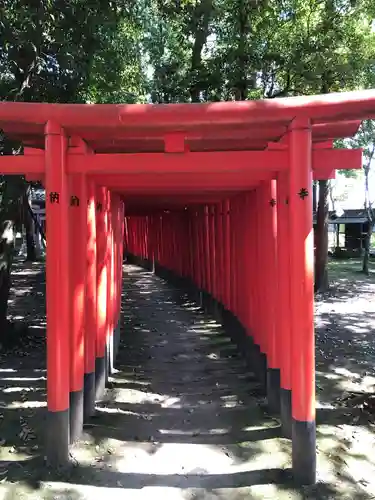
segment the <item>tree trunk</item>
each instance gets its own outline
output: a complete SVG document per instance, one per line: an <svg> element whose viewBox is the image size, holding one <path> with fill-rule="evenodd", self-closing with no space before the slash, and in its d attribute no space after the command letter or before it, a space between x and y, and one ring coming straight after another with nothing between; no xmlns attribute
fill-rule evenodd
<svg viewBox="0 0 375 500"><path fill-rule="evenodd" d="M212 0L201 0L196 6L194 14L195 32L194 34L195 38L192 50L191 69L191 77L192 79L190 87L190 93L192 102L200 102L200 94L202 90L202 81L200 72L202 68L202 51L205 43L206 43L209 32L209 22L213 7Z"/></svg>
<svg viewBox="0 0 375 500"><path fill-rule="evenodd" d="M26 226L26 249L27 253L26 257L26 261L33 262L37 261L36 260L36 250L35 243L33 235L32 228L30 230L30 226L29 222Z"/></svg>
<svg viewBox="0 0 375 500"><path fill-rule="evenodd" d="M0 223L0 302L0 332L4 334L6 325L8 300L11 283L10 273L13 257L14 243L15 239L14 234L14 221L6 220Z"/></svg>
<svg viewBox="0 0 375 500"><path fill-rule="evenodd" d="M328 260L328 196L329 191L328 181L324 180L319 180L319 200L317 214L317 238L315 264L315 291L326 291L328 288L328 272L327 268Z"/></svg>
<svg viewBox="0 0 375 500"><path fill-rule="evenodd" d="M372 220L368 220L368 228L367 232L365 236L363 261L362 270L366 275L369 275L369 266L370 248L370 244L371 240L373 223Z"/></svg>
<svg viewBox="0 0 375 500"><path fill-rule="evenodd" d="M318 180L319 187L317 217L317 240L315 262L315 292L319 291L323 292L327 290L329 286L328 277L328 228L329 206L328 199L330 190L329 181L325 180ZM324 19L323 26L327 31L332 29L335 9L333 0L325 0L325 6L326 18ZM322 75L321 93L326 94L330 92L333 82L332 69L326 69Z"/></svg>
<svg viewBox="0 0 375 500"><path fill-rule="evenodd" d="M331 203L333 212L336 212L336 208L335 199L334 199L332 186L329 182L328 186L328 190L329 196Z"/></svg>
<svg viewBox="0 0 375 500"><path fill-rule="evenodd" d="M15 233L16 221L20 214L20 204L22 204L22 197L25 191L25 182L22 177L9 175L3 183L2 188L0 208L0 335L4 338L7 334L6 326L7 320L7 313L9 293L11 284L11 270L13 261L15 242Z"/></svg>
<svg viewBox="0 0 375 500"><path fill-rule="evenodd" d="M32 262L36 261L37 257L36 254L36 250L34 238L34 222L31 216L29 208L29 202L27 193L25 192L23 199L23 206L24 222L26 233L26 247L27 253L26 260Z"/></svg>
<svg viewBox="0 0 375 500"><path fill-rule="evenodd" d="M374 220L372 206L370 199L369 186L369 176L371 164L373 158L375 154L375 144L374 144L371 151L368 156L367 161L363 168L364 168L365 180L365 207L367 215L367 219L368 227L367 232L365 238L365 245L363 257L362 270L366 275L369 275L369 265L370 251L371 237L373 228Z"/></svg>
<svg viewBox="0 0 375 500"><path fill-rule="evenodd" d="M316 181L313 181L313 187L312 185L313 193L313 212L315 213L317 209L317 185Z"/></svg>
<svg viewBox="0 0 375 500"><path fill-rule="evenodd" d="M249 56L246 45L247 35L249 30L248 21L248 4L243 0L239 0L238 8L239 16L238 20L239 30L239 38L237 52L238 50L237 59L237 66L238 70L237 80L235 84L236 88L236 93L235 100L246 100L248 84L247 80L248 62Z"/></svg>

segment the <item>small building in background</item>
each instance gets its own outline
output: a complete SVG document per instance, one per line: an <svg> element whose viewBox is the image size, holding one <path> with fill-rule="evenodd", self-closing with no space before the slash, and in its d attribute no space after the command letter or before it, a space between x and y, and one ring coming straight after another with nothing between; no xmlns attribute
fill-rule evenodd
<svg viewBox="0 0 375 500"><path fill-rule="evenodd" d="M45 222L46 218L45 209L45 189L40 189L32 188L30 191L30 204L34 214L38 221L44 233L45 233ZM38 229L36 227L36 232Z"/></svg>
<svg viewBox="0 0 375 500"><path fill-rule="evenodd" d="M329 251L334 255L344 255L347 257L353 257L361 255L365 245L365 240L368 229L368 219L366 209L348 209L341 212L339 217L334 210L329 212L328 229ZM314 230L316 229L317 219L317 215L316 213L313 214ZM373 209L373 221L375 218L375 212Z"/></svg>

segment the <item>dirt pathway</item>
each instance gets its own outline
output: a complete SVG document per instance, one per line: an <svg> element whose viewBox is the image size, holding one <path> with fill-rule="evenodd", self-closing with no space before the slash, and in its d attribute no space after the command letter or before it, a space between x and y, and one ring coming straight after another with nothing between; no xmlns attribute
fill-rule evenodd
<svg viewBox="0 0 375 500"><path fill-rule="evenodd" d="M40 265L30 266L20 265L17 271L10 312L15 319L25 314L30 327L29 348L17 349L18 355L1 356L0 394L0 438L4 439L0 457L0 499L26 498L65 499L100 499L107 494L117 498L141 499L161 496L167 499L303 499L360 499L375 498L373 429L361 411L341 407L342 397L346 390L370 388L374 360L370 303L375 292L375 280L365 280L361 283L346 272L337 276L333 293L317 300L318 467L319 482L315 487L297 490L290 485L290 443L280 437L278 423L263 412L256 382L236 353L221 326L194 306L184 295L150 274L130 266L126 268L122 342L116 373L104 401L97 405L97 414L86 427L83 439L72 450L72 468L54 475L45 468L43 457L43 437L45 408L44 335L45 320L43 301L44 274ZM348 313L352 301L357 304L356 312Z"/></svg>
<svg viewBox="0 0 375 500"><path fill-rule="evenodd" d="M346 401L347 395L355 393L362 394L373 393L375 388L375 272L366 277L360 273L361 263L355 260L330 262L329 272L331 287L329 293L316 297L316 364L317 376L318 464L321 481L327 485L328 492L334 498L362 499L375 498L375 428L373 418L369 418L362 408L353 408Z"/></svg>
<svg viewBox="0 0 375 500"><path fill-rule="evenodd" d="M99 446L107 450L99 465L94 465L81 449L74 455L80 463L80 484L95 484L100 488L124 488L129 498L152 498L158 496L180 499L247 498L252 491L263 492L263 498L273 498L275 488L274 484L284 483L290 473L286 470L289 459L286 440L281 439L278 422L264 414L259 404L259 386L221 327L195 307L180 293L151 274L128 265L125 281L127 299L124 314L124 333L117 366L119 371L113 378L111 388L104 403L98 405L97 418L85 429ZM90 475L85 482L85 472L91 468Z"/></svg>

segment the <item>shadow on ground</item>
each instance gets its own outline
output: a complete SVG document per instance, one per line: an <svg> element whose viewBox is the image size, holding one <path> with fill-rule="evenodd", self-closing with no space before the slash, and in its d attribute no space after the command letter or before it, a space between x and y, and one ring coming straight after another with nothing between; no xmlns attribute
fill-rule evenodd
<svg viewBox="0 0 375 500"><path fill-rule="evenodd" d="M103 497L107 492L113 497L142 498L160 496L173 499L217 499L268 498L289 499L370 498L375 489L369 481L373 459L367 453L372 429L368 421L362 421L363 415L331 403L330 392L340 394L340 382L332 377L332 366L324 362L334 352L338 369L346 358L345 342L340 344L340 328L335 335L328 335L325 322L335 317L334 313L318 312L318 381L322 403L318 410L318 445L319 483L313 488L297 489L292 486L290 469L291 443L281 437L279 423L267 414L258 383L233 346L227 333L215 319L204 313L182 292L174 289L149 273L127 265L124 285L122 339L117 368L104 399L97 406L97 413L85 427L83 439L72 448L72 464L68 469L55 472L49 471L44 462L43 441L45 392L44 347L36 343L25 356L14 353L5 359L5 368L0 371L2 422L0 426L5 443L1 450L0 473L5 480L0 487L0 497L9 500L23 493L29 498L90 499ZM28 277L18 289L26 292L13 297L11 312L28 318L39 339L45 336L44 296L34 292L44 290L44 275L40 266L31 285ZM29 434L21 434L25 425L30 429ZM349 379L347 373L342 372L342 381ZM353 361L359 348L353 347ZM344 321L338 311L336 321ZM333 342L336 337L342 352ZM360 449L365 439L367 450ZM360 343L352 333L351 341ZM361 439L352 438L357 432Z"/></svg>

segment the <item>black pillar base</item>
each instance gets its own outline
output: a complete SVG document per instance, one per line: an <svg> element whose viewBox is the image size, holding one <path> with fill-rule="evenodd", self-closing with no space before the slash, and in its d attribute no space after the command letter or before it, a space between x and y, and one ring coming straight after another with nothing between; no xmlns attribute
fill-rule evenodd
<svg viewBox="0 0 375 500"><path fill-rule="evenodd" d="M291 439L292 437L292 420L291 401L292 397L291 390L280 388L280 412L282 431L284 437Z"/></svg>
<svg viewBox="0 0 375 500"><path fill-rule="evenodd" d="M261 352L259 347L259 353L257 367L257 375L258 379L260 382L261 387L265 394L266 394L267 390L267 358L265 353Z"/></svg>
<svg viewBox="0 0 375 500"><path fill-rule="evenodd" d="M46 447L46 457L48 466L55 468L64 467L68 465L69 461L69 436L70 432L69 425L69 409L62 411L48 411L47 418Z"/></svg>
<svg viewBox="0 0 375 500"><path fill-rule="evenodd" d="M222 323L223 320L222 315L223 307L222 305L218 300L215 305L214 313L214 317L215 319L218 323Z"/></svg>
<svg viewBox="0 0 375 500"><path fill-rule="evenodd" d="M312 485L316 483L316 426L315 421L298 421L294 419L292 421L292 454L293 474L295 482L300 485Z"/></svg>
<svg viewBox="0 0 375 500"><path fill-rule="evenodd" d="M269 411L274 414L280 414L280 370L275 368L267 368L267 398Z"/></svg>
<svg viewBox="0 0 375 500"><path fill-rule="evenodd" d="M207 291L205 290L201 290L201 306L204 312L209 313L210 305L210 297Z"/></svg>
<svg viewBox="0 0 375 500"><path fill-rule="evenodd" d="M90 373L84 373L84 408L83 406L84 422L89 418L94 415L95 411L96 392L95 381L95 372Z"/></svg>
<svg viewBox="0 0 375 500"><path fill-rule="evenodd" d="M199 288L196 301L199 307L203 309L204 307L204 301L203 296L204 292L200 289Z"/></svg>
<svg viewBox="0 0 375 500"><path fill-rule="evenodd" d="M111 336L107 339L107 348L106 352L107 356L107 366L106 383L108 383L108 377L113 374L114 364L114 355L113 348L114 350L113 339L114 331L113 331Z"/></svg>
<svg viewBox="0 0 375 500"><path fill-rule="evenodd" d="M245 347L242 353L246 361L248 366L252 372L256 375L256 370L254 364L255 364L254 357L254 344L253 340L250 336L246 336L245 341Z"/></svg>
<svg viewBox="0 0 375 500"><path fill-rule="evenodd" d="M237 346L241 350L241 344L240 331L237 319L232 312L227 309L223 308L222 315L223 325L225 330L232 340Z"/></svg>
<svg viewBox="0 0 375 500"><path fill-rule="evenodd" d="M211 315L215 320L216 321L218 317L218 311L219 309L218 302L214 296L211 296L211 301L209 310Z"/></svg>
<svg viewBox="0 0 375 500"><path fill-rule="evenodd" d="M106 385L106 375L107 369L106 364L107 364L106 360L106 356L102 357L97 357L95 364L95 398L97 401L102 399L105 391Z"/></svg>
<svg viewBox="0 0 375 500"><path fill-rule="evenodd" d="M250 357L249 359L252 364L252 367L255 375L259 378L260 364L260 348L258 344L254 343L253 346L251 354L250 352Z"/></svg>
<svg viewBox="0 0 375 500"><path fill-rule="evenodd" d="M81 437L83 428L83 418L84 396L83 389L78 391L74 391L70 392L70 412L69 410L70 418L70 443L73 443Z"/></svg>
<svg viewBox="0 0 375 500"><path fill-rule="evenodd" d="M120 341L120 322L119 320L114 330L114 359L115 361L118 353Z"/></svg>
<svg viewBox="0 0 375 500"><path fill-rule="evenodd" d="M108 338L106 342L105 353L105 385L107 388L109 377L110 368L109 364L110 356L110 351L109 340Z"/></svg>
<svg viewBox="0 0 375 500"><path fill-rule="evenodd" d="M248 347L248 337L245 329L239 320L236 316L233 316L232 327L233 336L240 352L240 353L244 353Z"/></svg>

